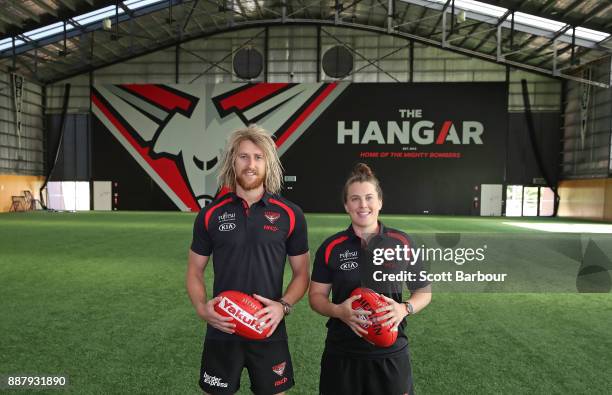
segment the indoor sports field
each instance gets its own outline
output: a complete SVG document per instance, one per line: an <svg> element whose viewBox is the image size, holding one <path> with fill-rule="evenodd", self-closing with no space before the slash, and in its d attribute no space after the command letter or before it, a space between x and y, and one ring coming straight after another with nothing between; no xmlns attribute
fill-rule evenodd
<svg viewBox="0 0 612 395"><path fill-rule="evenodd" d="M167 394L231 393L250 394L251 382L258 395L288 391L288 395L412 395L411 378L417 395L478 394L612 394L612 0L0 0L0 393ZM239 340L261 338L288 313L286 324L292 369L284 339L270 346ZM293 307L296 295L309 285L304 268L310 263L314 309L337 316L327 340L326 318L311 310L307 296ZM405 316L410 347L383 323L396 324ZM202 355L207 323L217 330L237 325L233 336L209 333L204 362ZM204 272L208 298L219 296L220 303L203 303L201 268L208 255L211 261ZM366 328L370 346L348 332ZM382 305L367 324L362 310ZM197 212L203 219L191 245ZM326 298L330 283L334 299Z"/></svg>
<svg viewBox="0 0 612 395"><path fill-rule="evenodd" d="M194 214L153 212L73 213L32 212L0 214L0 295L1 303L0 372L68 374L72 393L199 393L197 380L204 326L194 313L183 284ZM411 345L416 390L419 394L472 393L609 393L612 386L609 369L612 364L612 297L610 293L581 294L574 292L502 293L434 293L433 301L422 313L410 318L408 333ZM505 225L509 218L482 218L419 216L387 216L384 223L411 233L479 233L508 241L541 237L551 240L568 235ZM317 394L319 360L325 335L324 319L311 311L304 299L288 319L288 329L297 383L292 394ZM345 215L311 214L307 215L311 253L316 249L324 237L347 226ZM572 225L593 226L590 222L539 218L517 222L547 224L560 229ZM531 265L549 266L549 255L539 256L542 243L535 243L520 259L530 259ZM244 373L240 393L248 393L248 379ZM597 231L610 232L606 225L597 224ZM206 273L210 288L210 268Z"/></svg>

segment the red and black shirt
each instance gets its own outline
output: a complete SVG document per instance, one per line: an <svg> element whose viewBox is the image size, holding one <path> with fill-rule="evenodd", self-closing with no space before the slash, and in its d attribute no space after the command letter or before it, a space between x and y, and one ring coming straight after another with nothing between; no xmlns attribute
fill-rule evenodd
<svg viewBox="0 0 612 395"><path fill-rule="evenodd" d="M205 256L212 255L214 274L213 297L226 290L235 290L250 294L256 293L269 299L276 300L283 296L283 279L286 257L301 255L308 251L307 228L303 213L298 206L277 195L272 195L266 192L259 201L250 206L233 192L218 197L200 211L195 220L191 250L197 254ZM207 338L228 339L239 339L234 335L229 335L209 326L206 333ZM269 339L274 340L286 338L284 320Z"/></svg>
<svg viewBox="0 0 612 395"><path fill-rule="evenodd" d="M346 230L335 234L325 240L317 251L311 278L315 282L331 284L332 303L337 304L344 302L355 288L362 287L371 288L399 302L403 301L402 292L406 286L411 292L429 285L427 281L420 281L417 274L423 270L420 262L385 260L384 264L374 265L374 250L380 248L386 249L407 246L407 249L415 248L409 236L399 230L388 228L379 222L379 228L377 234L370 237L367 243L355 234L351 224ZM328 332L326 342L326 352L347 356L375 358L389 357L404 351L408 344L404 330L406 326L406 319L400 324L397 342L389 348L379 348L370 344L357 336L347 325L337 318L330 318L327 323ZM396 274L402 271L413 272L416 276L414 281L375 281L383 273ZM376 271L380 272L374 277Z"/></svg>

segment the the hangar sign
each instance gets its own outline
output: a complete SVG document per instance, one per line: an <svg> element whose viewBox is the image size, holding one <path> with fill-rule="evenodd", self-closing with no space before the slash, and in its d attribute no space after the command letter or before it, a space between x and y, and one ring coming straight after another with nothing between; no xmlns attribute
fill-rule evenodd
<svg viewBox="0 0 612 395"><path fill-rule="evenodd" d="M389 121L382 123L375 121L368 121L364 128L359 121L352 121L348 127L346 121L338 121L337 144L381 144L428 145L432 144L441 145L447 143L459 145L476 144L483 144L482 136L484 131L483 123L476 121L464 121L458 123L459 133L453 121L447 120L437 130L434 122L426 120L420 120L415 122L405 121L400 122L394 121Z"/></svg>

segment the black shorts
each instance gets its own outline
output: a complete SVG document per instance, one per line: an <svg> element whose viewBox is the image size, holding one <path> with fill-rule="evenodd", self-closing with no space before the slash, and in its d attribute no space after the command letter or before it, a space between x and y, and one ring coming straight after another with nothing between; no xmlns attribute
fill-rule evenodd
<svg viewBox="0 0 612 395"><path fill-rule="evenodd" d="M294 385L293 369L287 341L283 340L262 342L258 341L238 341L205 339L201 365L199 385L206 392L212 394L236 393L240 387L240 380L243 367L247 368L251 384L251 391L257 395L261 394L271 395L286 391Z"/></svg>
<svg viewBox="0 0 612 395"><path fill-rule="evenodd" d="M410 360L407 352L389 358L367 359L340 356L324 352L322 357L319 389L320 395L393 395L414 394Z"/></svg>

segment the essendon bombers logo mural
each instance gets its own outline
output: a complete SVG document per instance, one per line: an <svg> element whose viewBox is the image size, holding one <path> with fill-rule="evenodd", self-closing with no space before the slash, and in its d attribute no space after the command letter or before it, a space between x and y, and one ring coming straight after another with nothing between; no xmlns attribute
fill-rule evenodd
<svg viewBox="0 0 612 395"><path fill-rule="evenodd" d="M398 188L394 195L398 198L395 210L404 212L428 210L431 197L413 204L415 193L435 197L441 202L450 199L467 200L470 208L474 185L485 183L502 183L505 163L498 159L506 157L507 89L503 83L426 83L404 84L332 82L334 83L180 84L169 85L151 84L97 85L92 88L92 112L99 121L95 133L101 133L100 145L119 143L180 210L197 211L211 201L218 187L216 178L228 136L232 131L256 123L271 133L288 175L292 175L294 184L284 192L288 198L303 204L306 210L332 211L338 209L331 200L327 203L308 194L321 188L320 175L325 174L329 187L342 184L351 165L359 161L373 162L378 175L410 181L410 188ZM453 188L454 194L437 195L433 191L432 174L445 177L438 182ZM270 228L279 217L270 212L265 215ZM96 163L103 166L104 152ZM114 168L103 176L113 177ZM108 139L107 131L115 138Z"/></svg>
<svg viewBox="0 0 612 395"><path fill-rule="evenodd" d="M304 84L270 83L258 84L176 85L132 84L95 86L92 90L92 112L174 202L179 209L197 211L211 199L217 188L216 179L217 170L228 135L234 130L255 122L272 133L280 156L290 147L324 108L344 89L345 85L334 83Z"/></svg>

